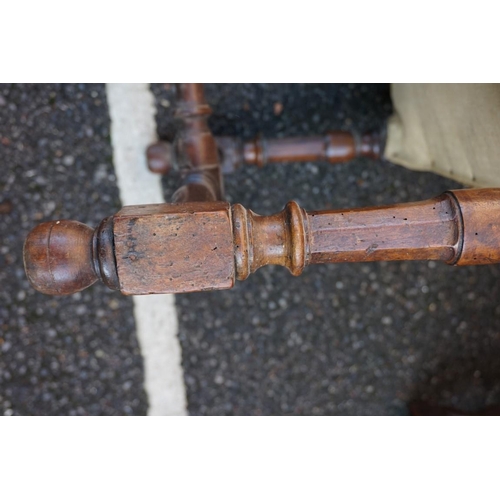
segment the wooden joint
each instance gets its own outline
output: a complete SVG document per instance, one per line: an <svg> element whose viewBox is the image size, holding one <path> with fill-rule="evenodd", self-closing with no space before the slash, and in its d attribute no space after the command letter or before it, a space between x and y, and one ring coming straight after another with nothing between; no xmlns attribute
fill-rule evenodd
<svg viewBox="0 0 500 500"><path fill-rule="evenodd" d="M460 219L460 245L457 249L456 259L451 263L459 266L498 263L500 254L500 189L496 189L470 189L456 190L447 192L453 200Z"/></svg>

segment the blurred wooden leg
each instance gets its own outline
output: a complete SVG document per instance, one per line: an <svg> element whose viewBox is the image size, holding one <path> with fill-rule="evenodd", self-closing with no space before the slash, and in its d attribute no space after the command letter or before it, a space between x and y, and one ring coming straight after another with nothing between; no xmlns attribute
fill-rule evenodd
<svg viewBox="0 0 500 500"><path fill-rule="evenodd" d="M261 168L269 164L279 163L310 162L324 161L332 164L350 161L355 158L362 157L376 159L381 157L384 143L383 134L375 133L365 134L361 136L346 131L333 131L321 136L299 137L272 139L257 138L246 142L234 137L215 137L219 152L222 170L226 174L231 173L245 165L255 165ZM167 175L174 167L176 163L175 153L169 143L161 141L150 146L147 151L148 166L151 171L158 174Z"/></svg>

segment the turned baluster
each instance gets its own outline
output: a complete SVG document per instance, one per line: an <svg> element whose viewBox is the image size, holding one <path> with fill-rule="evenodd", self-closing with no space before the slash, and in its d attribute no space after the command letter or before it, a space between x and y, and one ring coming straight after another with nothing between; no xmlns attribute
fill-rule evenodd
<svg viewBox="0 0 500 500"><path fill-rule="evenodd" d="M269 163L288 162L324 161L335 163L348 161L360 156L379 158L381 153L380 138L375 134L367 134L360 136L344 131L332 131L323 136L301 137L274 139L257 138L244 144L242 152L241 163L252 164L261 167Z"/></svg>
<svg viewBox="0 0 500 500"><path fill-rule="evenodd" d="M219 160L218 147L206 121L212 112L205 99L203 85L198 83L176 84L179 100L176 107L175 115L179 125L176 139L173 145L164 145L160 144L149 148L147 153L149 165L156 165L161 164L162 160L172 154L176 165L181 171L183 175L183 185L173 194L173 202L197 201L202 202L223 199L223 180ZM167 148L168 152L163 151Z"/></svg>
<svg viewBox="0 0 500 500"><path fill-rule="evenodd" d="M291 162L306 162L327 161L332 164L349 161L357 157L380 158L383 150L383 136L375 133L359 135L344 131L333 131L322 136L296 137L272 139L258 138L245 142L233 137L215 137L221 158L222 173L231 173L243 165L255 165L261 168L270 163ZM168 174L177 162L175 149L168 142L159 142L149 146L147 152L148 166L153 173Z"/></svg>
<svg viewBox="0 0 500 500"><path fill-rule="evenodd" d="M286 266L295 275L299 275L306 265L337 262L359 262L389 260L440 260L453 265L487 264L500 262L500 189L473 189L448 192L436 198L421 202L355 209L306 212L294 202L289 202L282 212L269 216L260 216L241 206L218 201L148 205L125 207L114 216L105 219L95 231L80 223L71 221L57 221L42 223L29 234L24 247L25 268L32 285L41 292L57 295L72 293L84 289L100 278L107 286L126 294L173 293L230 288L236 279L243 280L265 264Z"/></svg>

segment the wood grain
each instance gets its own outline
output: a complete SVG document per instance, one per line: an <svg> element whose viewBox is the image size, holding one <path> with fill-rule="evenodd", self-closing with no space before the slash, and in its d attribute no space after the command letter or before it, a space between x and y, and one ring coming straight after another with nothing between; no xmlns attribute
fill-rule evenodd
<svg viewBox="0 0 500 500"><path fill-rule="evenodd" d="M445 194L441 196L427 201L395 205L323 212L308 212L308 218L311 236L311 263L354 262L389 260L442 260L446 262L453 262L457 255L460 217L453 199L449 195Z"/></svg>
<svg viewBox="0 0 500 500"><path fill-rule="evenodd" d="M147 205L126 207L114 216L114 242L118 276L122 293L128 294L175 293L230 288L234 283L234 264L229 204L225 202L215 202L201 203Z"/></svg>
<svg viewBox="0 0 500 500"><path fill-rule="evenodd" d="M41 223L30 232L25 242L23 251L25 272L32 286L40 292L51 295L63 295L75 293L88 287L97 281L98 276L95 270L92 250L93 246L93 231L90 227L75 221L60 220Z"/></svg>

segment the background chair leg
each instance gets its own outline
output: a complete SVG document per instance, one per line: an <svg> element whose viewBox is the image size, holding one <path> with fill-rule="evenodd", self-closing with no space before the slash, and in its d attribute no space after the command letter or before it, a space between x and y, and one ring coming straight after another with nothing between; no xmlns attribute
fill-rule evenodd
<svg viewBox="0 0 500 500"><path fill-rule="evenodd" d="M174 193L172 202L213 201L223 199L224 193L222 176L217 145L208 125L207 121L212 111L205 99L203 85L198 83L176 84L179 98L176 111L176 117L179 122L179 130L172 149L177 167L181 170L183 177L183 185Z"/></svg>
<svg viewBox="0 0 500 500"><path fill-rule="evenodd" d="M220 157L222 172L227 175L246 165L255 165L261 168L269 164L277 163L326 161L332 164L346 162L358 157L377 159L382 156L384 144L384 133L366 133L361 136L345 131L331 131L323 136L319 136L267 139L259 137L245 142L235 137L215 137ZM176 169L178 163L175 150L169 142L160 141L148 147L146 154L150 171L166 176L172 169Z"/></svg>

